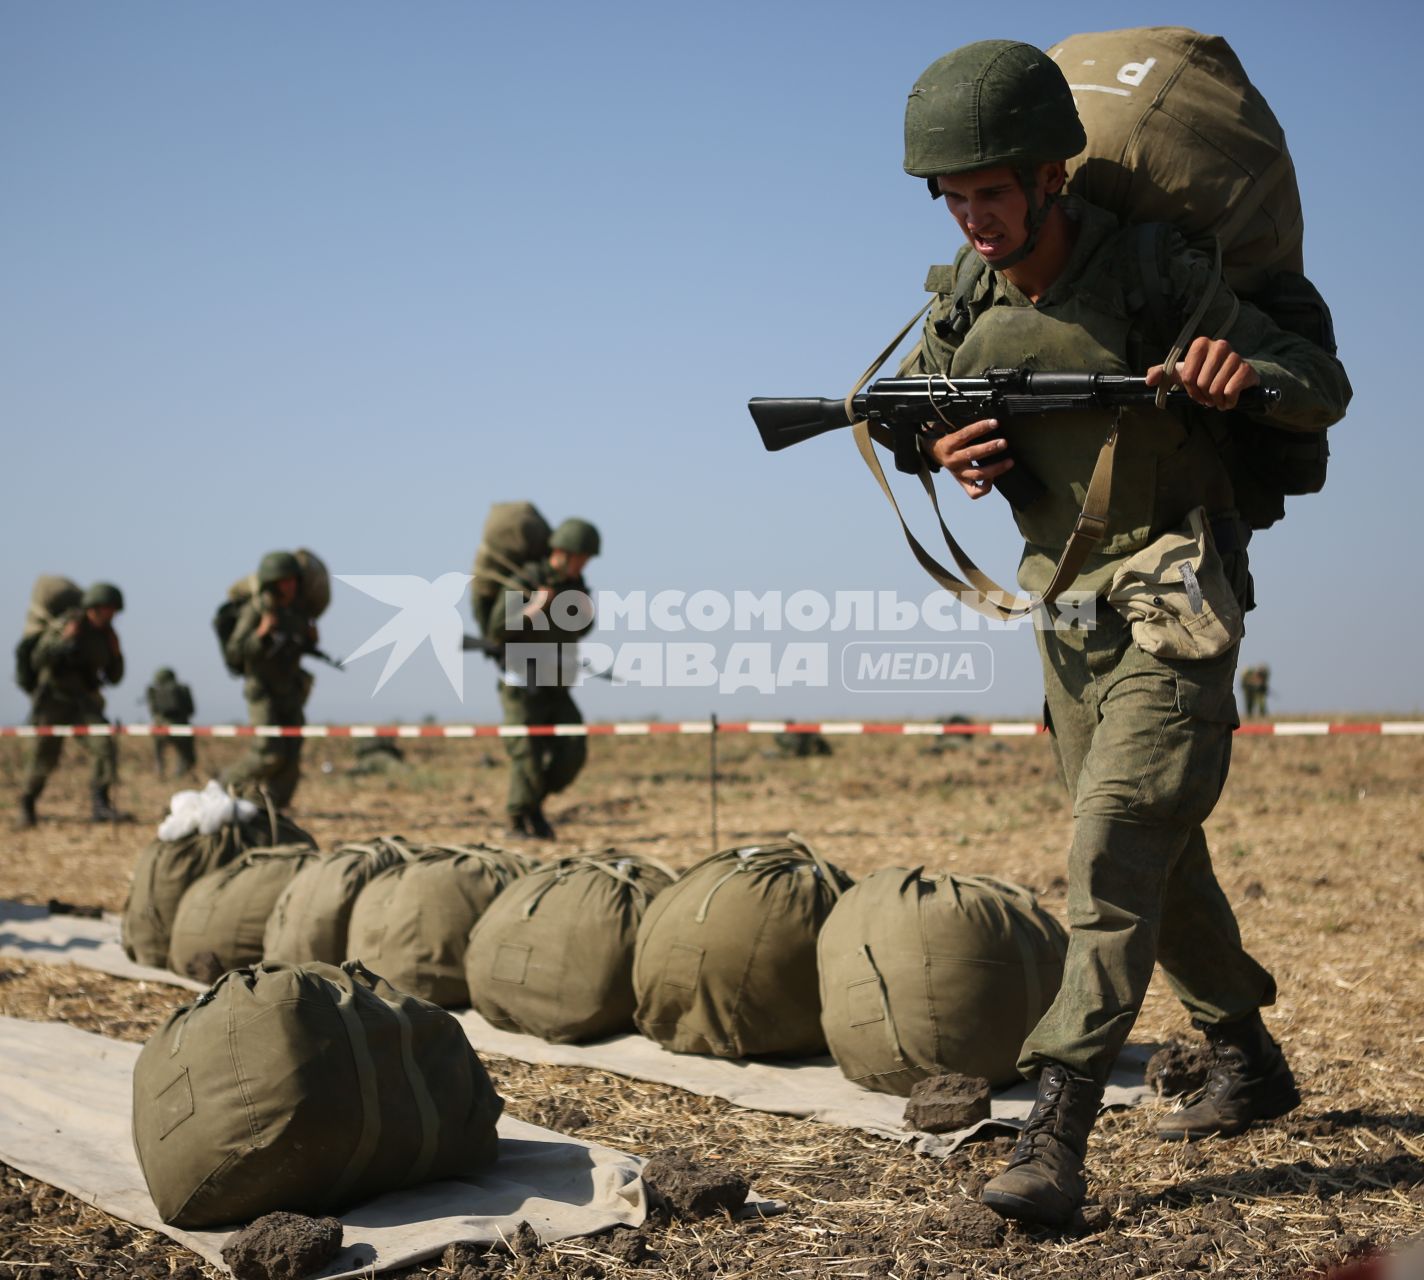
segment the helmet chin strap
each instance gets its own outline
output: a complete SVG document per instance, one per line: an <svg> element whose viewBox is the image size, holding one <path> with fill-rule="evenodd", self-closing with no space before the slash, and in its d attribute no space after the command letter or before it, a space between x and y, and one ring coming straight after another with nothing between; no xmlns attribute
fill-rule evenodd
<svg viewBox="0 0 1424 1280"><path fill-rule="evenodd" d="M1059 197L1056 193L1047 192L1041 204L1036 201L1036 170L1026 167L1015 170L1026 198L1028 207L1026 222L1027 236L1023 245L1008 255L993 262L985 262L992 271L1001 272L1020 263L1035 250L1041 232L1046 224L1053 205Z"/></svg>

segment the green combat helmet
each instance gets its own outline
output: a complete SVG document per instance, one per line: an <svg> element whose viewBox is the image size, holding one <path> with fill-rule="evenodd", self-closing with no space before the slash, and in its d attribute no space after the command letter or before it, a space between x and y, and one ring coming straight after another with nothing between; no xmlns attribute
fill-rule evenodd
<svg viewBox="0 0 1424 1280"><path fill-rule="evenodd" d="M153 684L163 684L176 682L176 673L172 668L166 667L162 667L157 670L153 678Z"/></svg>
<svg viewBox="0 0 1424 1280"><path fill-rule="evenodd" d="M931 196L940 198L936 177L1004 166L1013 168L1029 200L1028 240L1018 252L992 265L1001 271L1031 253L1052 204L1051 196L1040 206L1034 200L1035 168L1041 163L1066 160L1084 150L1088 142L1068 84L1058 65L1038 48L1017 41L990 40L971 43L937 60L920 75L908 98L905 120L905 172L926 179Z"/></svg>
<svg viewBox="0 0 1424 1280"><path fill-rule="evenodd" d="M260 586L267 587L287 578L298 578L302 575L300 563L293 553L282 551L274 551L263 556L258 569L258 581Z"/></svg>
<svg viewBox="0 0 1424 1280"><path fill-rule="evenodd" d="M80 606L85 609L94 608L112 608L119 612L124 608L124 601L121 591L115 585L105 582L97 582L90 586L81 597Z"/></svg>
<svg viewBox="0 0 1424 1280"><path fill-rule="evenodd" d="M580 518L570 518L562 522L554 531L549 539L549 547L575 554L594 556L599 555L601 543L599 532L593 524Z"/></svg>

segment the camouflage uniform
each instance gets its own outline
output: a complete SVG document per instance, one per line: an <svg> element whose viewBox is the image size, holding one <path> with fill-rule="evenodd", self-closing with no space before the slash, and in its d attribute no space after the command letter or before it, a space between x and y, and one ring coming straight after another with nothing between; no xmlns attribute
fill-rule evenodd
<svg viewBox="0 0 1424 1280"><path fill-rule="evenodd" d="M1201 1098L1157 1122L1158 1135L1172 1140L1232 1134L1299 1105L1295 1077L1257 1012L1276 996L1273 978L1244 951L1233 913L1213 874L1202 826L1225 784L1236 717L1233 681L1244 613L1252 604L1246 549L1249 533L1217 434L1234 423L1190 407L1180 413L1146 409L1091 411L1016 422L1009 431L1015 462L1044 483L1043 495L1013 511L1025 542L1019 584L1041 597L1079 520L1104 441L1117 441L1107 513L1070 589L1096 606L1094 623L1072 627L1060 606L1042 606L1036 616L1045 683L1044 714L1074 806L1068 893L1070 935L1061 988L1022 1048L1019 1069L1037 1079L1037 1099L1007 1165L981 1192L982 1201L1004 1217L1064 1226L1083 1203L1086 1146L1107 1076L1136 1018L1157 961L1205 1034L1213 1057ZM1191 317L1183 378L1200 394L1256 379L1279 396L1267 416L1276 427L1314 432L1342 417L1351 389L1330 345L1328 311L1299 278L1319 319L1320 346L1283 331L1261 311L1234 298L1212 265L1167 227L1119 230L1111 213L1061 195L1066 160L1083 152L1088 142L1066 77L1050 55L1018 41L980 41L942 57L922 74L906 103L904 168L945 201L968 242L952 266L931 271L932 305L909 371L965 378L997 367L1139 375L1158 363ZM970 485L969 457L996 465L970 427L934 453Z"/></svg>
<svg viewBox="0 0 1424 1280"><path fill-rule="evenodd" d="M1267 715L1267 699L1269 683L1269 669L1263 665L1244 668L1239 679L1245 700L1245 713L1248 718L1263 717Z"/></svg>
<svg viewBox="0 0 1424 1280"><path fill-rule="evenodd" d="M300 726L305 724L304 709L313 680L300 661L313 642L314 625L297 604L281 605L271 590L264 588L257 597L244 601L224 652L231 667L240 667L244 675L244 692L251 724ZM255 785L265 788L278 808L289 806L299 782L303 739L296 736L257 739L245 759L223 773L222 782L233 786ZM263 615L268 612L276 613L276 627L264 635L257 634Z"/></svg>
<svg viewBox="0 0 1424 1280"><path fill-rule="evenodd" d="M534 588L548 586L558 593L588 593L583 577L561 578L547 560L522 565L520 579L531 584L530 593L507 592L496 600L484 632L491 644L505 649L506 673L498 687L505 725L556 724L581 724L582 716L568 689L579 677L573 645L594 626L591 605L585 625L561 626L547 610L548 628L538 628L532 623L518 630L510 629L511 617L516 621ZM542 814L543 799L568 787L583 768L587 757L587 739L582 736L506 737L505 745L512 764L506 806L512 822L518 827L522 815ZM531 646L532 660L521 662L512 646Z"/></svg>
<svg viewBox="0 0 1424 1280"><path fill-rule="evenodd" d="M1098 597L1094 630L1037 631L1045 679L1045 715L1074 807L1074 835L1069 857L1070 945L1060 995L1025 1044L1020 1067L1029 1076L1051 1061L1104 1082L1139 1010L1157 961L1194 1018L1205 1024L1231 1021L1275 1000L1273 979L1243 949L1233 913L1213 874L1202 827L1224 785L1237 715L1232 688L1238 645L1209 660L1165 661L1135 646L1129 626L1103 597L1122 562L1205 507L1228 579L1244 609L1251 604L1245 527L1234 515L1231 483L1201 413L1181 417L1148 409L1123 413L1107 533L1072 587ZM1068 196L1062 203L1078 234L1065 271L1035 305L1002 274L986 271L967 300L969 323L954 314L955 268L934 268L927 286L937 294L926 321L923 346L911 370L965 376L1026 363L1051 371L1140 372L1154 360L1145 316L1134 314L1131 290L1139 241L1107 212ZM1081 508L1083 490L1109 423L1106 412L1016 422L1013 455L1046 485L1047 496L1014 516L1026 541L1018 578L1023 589L1042 593ZM1281 395L1272 422L1317 429L1341 417L1351 390L1338 361L1310 342L1283 331L1245 302L1224 336ZM1213 278L1211 263L1176 239L1165 272L1175 313L1186 314ZM1223 284L1200 327L1217 334L1237 302Z"/></svg>
<svg viewBox="0 0 1424 1280"><path fill-rule="evenodd" d="M171 668L158 669L144 696L153 725L189 725L194 711L194 703L190 687L179 681ZM183 777L192 774L196 767L195 742L190 736L157 735L153 740L158 777L165 776L165 758L168 751L172 751L177 761L176 776Z"/></svg>
<svg viewBox="0 0 1424 1280"><path fill-rule="evenodd" d="M28 721L32 725L79 724L106 725L102 685L121 682L125 664L113 626L95 627L83 607L66 612L48 626L35 645L33 663L40 676ZM29 820L33 821L33 808L62 754L64 738L46 736L35 738L28 754L21 804ZM92 761L91 780L96 816L110 816L108 792L117 780L117 749L113 736L88 736L86 740ZM77 627L76 635L65 636L71 624Z"/></svg>

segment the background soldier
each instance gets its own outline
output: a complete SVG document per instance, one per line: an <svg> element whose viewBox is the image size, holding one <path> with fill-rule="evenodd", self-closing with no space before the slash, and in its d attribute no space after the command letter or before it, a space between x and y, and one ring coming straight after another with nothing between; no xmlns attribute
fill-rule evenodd
<svg viewBox="0 0 1424 1280"><path fill-rule="evenodd" d="M179 682L173 669L164 666L157 671L145 692L145 698L151 720L154 725L190 725L195 708L190 686ZM165 755L170 748L176 757L177 765L174 777L183 778L192 774L196 767L195 744L191 737L159 735L154 738L156 767L159 778L165 777Z"/></svg>
<svg viewBox="0 0 1424 1280"><path fill-rule="evenodd" d="M1274 979L1244 950L1233 913L1214 875L1202 827L1225 781L1236 714L1232 687L1249 576L1230 477L1200 415L1145 410L1122 413L1117 451L1118 475L1101 541L1071 586L1098 596L1094 628L1038 629L1049 723L1074 812L1068 895L1070 938L1060 993L1024 1044L1019 1069L1038 1082L1037 1103L1005 1171L985 1185L983 1201L1005 1216L1053 1225L1069 1222L1084 1198L1083 1158L1104 1083L1141 1007L1156 961L1208 1040L1214 1061L1201 1100L1161 1119L1158 1136L1179 1139L1240 1132L1255 1120L1282 1115L1300 1101L1290 1069L1258 1013L1275 999ZM1142 312L1115 308L1140 260L1141 238L1107 212L1065 195L1066 162L1087 144L1069 87L1057 63L1027 44L990 40L964 47L928 67L910 94L905 123L906 169L943 198L968 243L952 270L938 269L922 341L906 372L965 376L1034 359L1044 370L1138 372L1162 356ZM1342 367L1324 348L1285 332L1222 284L1196 330L1225 338L1195 338L1173 376L1194 403L1232 409L1243 389L1265 382L1282 393L1271 420L1301 430L1318 430L1342 417L1350 392ZM1193 514L1202 522L1191 545L1208 549L1223 608L1219 651L1166 657L1135 642L1134 628L1106 599L1127 557L1190 525ZM1018 423L1013 448L1046 486L1046 496L1014 515L1026 543L1018 578L1023 589L1042 594L1079 515L1081 492L1112 419L1106 411L1076 422ZM983 497L1014 463L981 438L999 424L985 421L942 435L929 450L970 498ZM1161 269L1175 330L1216 280L1211 263L1165 232ZM1164 378L1160 365L1146 374L1151 386Z"/></svg>
<svg viewBox="0 0 1424 1280"><path fill-rule="evenodd" d="M265 554L258 569L258 593L243 602L223 651L230 667L242 671L250 723L298 726L305 724L304 708L312 685L312 676L300 665L303 655L316 649L318 629L299 604L301 566L296 556L283 550ZM299 781L302 737L258 738L245 759L223 773L222 782L232 786L261 785L279 808L289 806Z"/></svg>
<svg viewBox="0 0 1424 1280"><path fill-rule="evenodd" d="M1269 689L1269 667L1264 664L1260 664L1242 669L1240 680L1245 706L1245 713L1248 718L1264 717L1268 715L1267 704Z"/></svg>
<svg viewBox="0 0 1424 1280"><path fill-rule="evenodd" d="M571 518L559 525L550 537L548 558L521 566L519 579L530 587L524 592L506 591L495 603L485 635L491 646L504 651L499 691L505 724L582 724L582 717L568 689L581 675L576 642L594 626L593 605L581 573L590 559L601 551L598 530L586 520ZM564 790L582 770L587 757L587 742L584 736L505 738L511 766L507 805L510 834L545 839L554 839L554 831L541 809L545 796Z"/></svg>
<svg viewBox="0 0 1424 1280"><path fill-rule="evenodd" d="M123 678L124 661L112 618L125 606L118 587L101 581L85 590L78 607L53 620L37 641L32 658L39 680L33 696L29 724L106 724L101 686L118 684ZM92 759L91 782L92 815L93 821L116 821L128 818L112 805L111 790L117 779L117 749L113 736L91 736L86 738ZM64 739L46 736L33 739L20 801L22 826L33 826L36 821L36 803L61 756Z"/></svg>

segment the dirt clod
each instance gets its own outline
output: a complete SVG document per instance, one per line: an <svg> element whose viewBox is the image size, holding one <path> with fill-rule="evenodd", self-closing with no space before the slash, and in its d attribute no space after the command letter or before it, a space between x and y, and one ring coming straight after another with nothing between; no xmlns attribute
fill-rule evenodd
<svg viewBox="0 0 1424 1280"><path fill-rule="evenodd" d="M990 1085L983 1078L953 1073L945 1073L918 1082L913 1086L905 1111L905 1122L908 1127L930 1133L946 1133L967 1127L990 1117Z"/></svg>
<svg viewBox="0 0 1424 1280"><path fill-rule="evenodd" d="M1144 1073L1145 1083L1163 1097L1174 1097L1193 1092L1203 1086L1211 1061L1206 1044L1172 1040L1151 1056Z"/></svg>
<svg viewBox="0 0 1424 1280"><path fill-rule="evenodd" d="M263 1216L232 1236L223 1247L222 1256L238 1280L297 1280L325 1266L341 1249L343 1230L340 1221L333 1217L314 1218L289 1212L275 1212Z"/></svg>
<svg viewBox="0 0 1424 1280"><path fill-rule="evenodd" d="M521 1221L505 1243L509 1252L519 1258L533 1258L542 1247L538 1234L527 1221Z"/></svg>
<svg viewBox="0 0 1424 1280"><path fill-rule="evenodd" d="M723 1211L734 1212L744 1205L749 1189L748 1179L736 1172L704 1166L677 1149L655 1154L644 1166L643 1177L651 1202L675 1218L701 1218Z"/></svg>
<svg viewBox="0 0 1424 1280"><path fill-rule="evenodd" d="M562 1099L546 1098L535 1104L531 1112L533 1122L543 1127L562 1133L571 1133L587 1127L592 1123L592 1118L582 1107Z"/></svg>
<svg viewBox="0 0 1424 1280"><path fill-rule="evenodd" d="M75 904L56 898L50 898L47 903L47 909L51 915L71 915L82 918L100 919L103 915L103 910L100 906Z"/></svg>
<svg viewBox="0 0 1424 1280"><path fill-rule="evenodd" d="M938 1213L935 1225L962 1246L983 1249L993 1249L1002 1242L1005 1232L1005 1220L977 1200L962 1198L949 1201Z"/></svg>
<svg viewBox="0 0 1424 1280"><path fill-rule="evenodd" d="M640 1229L615 1229L597 1241L602 1251L631 1266L639 1266L646 1262L657 1260L659 1256L649 1245L647 1238Z"/></svg>

